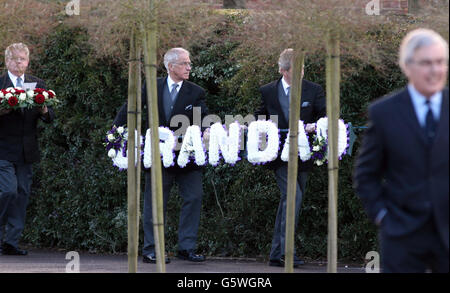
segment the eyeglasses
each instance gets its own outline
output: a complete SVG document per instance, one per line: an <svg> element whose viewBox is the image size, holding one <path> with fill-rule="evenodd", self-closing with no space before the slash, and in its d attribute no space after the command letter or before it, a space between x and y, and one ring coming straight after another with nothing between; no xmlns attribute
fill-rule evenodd
<svg viewBox="0 0 450 293"><path fill-rule="evenodd" d="M447 59L438 59L434 60L428 59L422 59L424 60L412 61L410 62L418 65L418 66L426 68L430 68L434 65L441 67L447 65Z"/></svg>
<svg viewBox="0 0 450 293"><path fill-rule="evenodd" d="M193 65L193 63L191 62L180 62L178 63L172 63L174 64L181 65L187 67L192 67Z"/></svg>
<svg viewBox="0 0 450 293"><path fill-rule="evenodd" d="M15 58L8 58L11 60L16 62L27 61L28 59L27 58L17 57Z"/></svg>

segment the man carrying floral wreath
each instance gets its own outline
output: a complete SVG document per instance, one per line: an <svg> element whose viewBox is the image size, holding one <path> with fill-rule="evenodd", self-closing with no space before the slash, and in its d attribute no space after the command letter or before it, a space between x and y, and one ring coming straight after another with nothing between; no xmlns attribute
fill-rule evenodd
<svg viewBox="0 0 450 293"><path fill-rule="evenodd" d="M266 117L278 115L278 129L288 129L289 123L290 87L292 83L292 69L294 54L293 49L286 49L280 55L278 63L279 67L279 72L282 76L277 80L265 85L260 88L261 96L261 104L259 108L255 113L258 118L262 115ZM270 266L284 266L285 260L285 239L286 223L288 163L281 160L279 154L278 158L266 166L275 171L276 178L281 194L280 201L276 217L269 263ZM310 133L315 132L315 121L326 115L326 103L323 89L320 85L303 79L302 86L300 118L305 124L305 132ZM299 161L298 168L298 175L296 187L295 220L295 224L297 224L301 205L302 197L306 190L307 173L312 167L313 161L309 160L305 162ZM294 268L305 263L294 254ZM280 145L283 146L287 137L287 132L281 133Z"/></svg>
<svg viewBox="0 0 450 293"><path fill-rule="evenodd" d="M159 122L160 126L166 127L173 131L177 129L179 123L173 123L179 115L187 118L191 126L194 122L194 108L200 108L201 120L209 113L205 102L205 93L204 89L188 80L192 66L189 52L182 48L171 48L164 56L164 62L168 75L157 79ZM181 207L178 234L178 247L177 258L194 262L205 262L205 256L196 252L197 238L203 193L202 186L202 169L193 162L189 162L185 167L173 166L166 168L162 168L164 215L172 186L177 182L180 194L183 199L183 203ZM153 232L151 189L151 181L150 170L145 170L144 208L143 215L144 245L142 251L144 263L156 263L155 244ZM123 126L127 120L127 103L125 103L119 111L113 123L117 127ZM147 107L147 100L146 85L144 85L142 92L143 109ZM205 129L204 136L208 136L209 129ZM167 255L164 262L169 263L170 259ZM146 124L148 128L148 120Z"/></svg>
<svg viewBox="0 0 450 293"><path fill-rule="evenodd" d="M1 107L0 112L0 245L0 250L3 255L26 255L28 251L19 249L18 245L25 223L26 209L32 183L32 164L40 160L37 136L37 121L41 120L46 123L51 123L54 119L54 112L50 106L28 107L18 107L13 98L9 104L9 108ZM23 91L28 89L32 90L36 88L44 90L46 86L43 80L25 73L29 63L29 49L24 43L14 43L6 48L5 55L5 61L8 72L0 77L0 90L8 89Z"/></svg>

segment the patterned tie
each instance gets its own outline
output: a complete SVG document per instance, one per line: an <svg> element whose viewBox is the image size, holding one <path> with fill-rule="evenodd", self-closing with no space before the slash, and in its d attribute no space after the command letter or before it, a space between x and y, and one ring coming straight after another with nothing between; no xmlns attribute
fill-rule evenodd
<svg viewBox="0 0 450 293"><path fill-rule="evenodd" d="M18 77L16 83L16 87L23 87L23 85L21 77Z"/></svg>
<svg viewBox="0 0 450 293"><path fill-rule="evenodd" d="M428 111L426 116L425 125L425 129L429 144L432 144L435 136L436 134L436 127L437 127L431 107L430 101L428 100L427 99L426 104L428 107Z"/></svg>
<svg viewBox="0 0 450 293"><path fill-rule="evenodd" d="M172 90L170 94L172 101L173 104L175 100L178 93L177 89L179 85L177 84L173 84L172 86Z"/></svg>

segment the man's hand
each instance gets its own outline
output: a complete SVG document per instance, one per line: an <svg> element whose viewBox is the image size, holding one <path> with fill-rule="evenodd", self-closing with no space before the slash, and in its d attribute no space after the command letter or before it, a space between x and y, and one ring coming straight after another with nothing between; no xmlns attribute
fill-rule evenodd
<svg viewBox="0 0 450 293"><path fill-rule="evenodd" d="M305 130L307 133L311 133L315 131L316 127L315 123L308 123L310 124L306 124L306 126Z"/></svg>
<svg viewBox="0 0 450 293"><path fill-rule="evenodd" d="M5 115L11 112L13 110L9 109L0 109L0 116L3 115Z"/></svg>
<svg viewBox="0 0 450 293"><path fill-rule="evenodd" d="M40 113L43 115L45 115L48 111L48 110L47 106L42 106L44 107L39 108Z"/></svg>

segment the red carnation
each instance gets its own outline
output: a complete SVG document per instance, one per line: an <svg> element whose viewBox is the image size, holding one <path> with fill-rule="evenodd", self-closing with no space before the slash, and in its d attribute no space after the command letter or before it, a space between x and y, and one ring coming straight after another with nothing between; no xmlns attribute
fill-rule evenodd
<svg viewBox="0 0 450 293"><path fill-rule="evenodd" d="M38 94L35 98L35 102L38 104L43 104L45 101L45 99L44 95L40 94Z"/></svg>
<svg viewBox="0 0 450 293"><path fill-rule="evenodd" d="M18 104L18 100L15 96L11 96L8 100L8 104L12 107L16 106Z"/></svg>
<svg viewBox="0 0 450 293"><path fill-rule="evenodd" d="M54 96L53 92L49 91L47 92L49 96L49 98L53 98Z"/></svg>

